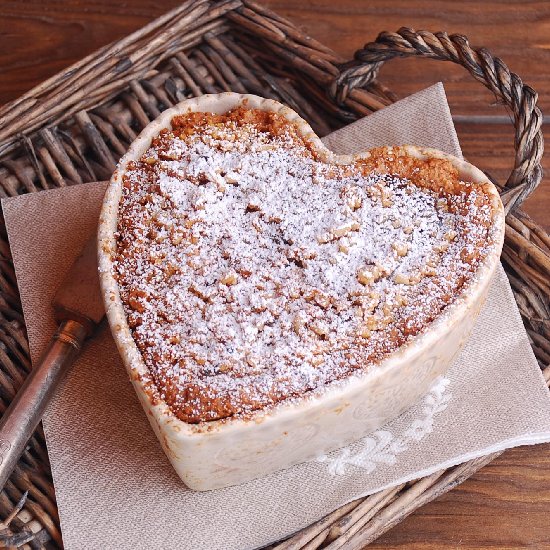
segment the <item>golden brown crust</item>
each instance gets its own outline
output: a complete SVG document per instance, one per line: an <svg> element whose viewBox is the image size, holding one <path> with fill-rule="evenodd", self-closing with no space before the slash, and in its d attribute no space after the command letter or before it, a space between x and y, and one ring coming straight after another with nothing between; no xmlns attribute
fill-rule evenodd
<svg viewBox="0 0 550 550"><path fill-rule="evenodd" d="M368 368L424 330L462 291L486 253L492 214L491 199L480 185L460 181L457 169L447 159L418 159L398 147L372 149L369 156L351 165L325 164L292 124L276 113L240 108L224 115L193 113L174 117L171 130L162 131L139 161L129 164L123 183L123 195L119 212L115 272L130 328L160 395L180 420L193 423L245 415L315 392ZM258 182L253 172L265 169L274 183ZM283 189L273 189L287 177L292 203ZM234 161L243 158L238 171ZM295 204L304 198L302 210ZM234 216L225 214L232 207Z"/></svg>

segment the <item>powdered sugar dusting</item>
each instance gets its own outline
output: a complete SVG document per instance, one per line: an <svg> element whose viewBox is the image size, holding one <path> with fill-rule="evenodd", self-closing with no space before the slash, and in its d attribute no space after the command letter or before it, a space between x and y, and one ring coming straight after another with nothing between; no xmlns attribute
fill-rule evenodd
<svg viewBox="0 0 550 550"><path fill-rule="evenodd" d="M160 394L180 418L191 423L252 412L322 388L364 370L424 329L467 282L483 254L492 209L475 189L453 194L437 193L390 174L380 174L359 166L330 165L318 160L289 124L272 133L248 117L228 116L195 123L194 132L165 132L126 174L119 219L118 246L115 269L129 325Z"/></svg>

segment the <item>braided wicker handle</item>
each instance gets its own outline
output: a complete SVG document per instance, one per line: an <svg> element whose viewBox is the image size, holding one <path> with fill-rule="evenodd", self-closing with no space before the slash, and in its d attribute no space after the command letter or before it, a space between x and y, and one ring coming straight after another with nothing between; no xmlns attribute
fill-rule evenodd
<svg viewBox="0 0 550 550"><path fill-rule="evenodd" d="M530 87L524 84L519 76L511 72L502 60L492 56L486 48L475 49L470 46L466 37L459 35L448 35L443 32L434 34L426 31L415 31L409 28L403 27L396 33L382 32L375 41L366 45L355 53L355 60L339 67L341 71L333 86L332 91L340 104L353 88L366 86L375 79L382 64L386 61L398 57L410 57L414 56L445 61L451 61L465 67L474 78L482 83L498 97L510 109L515 129L515 164L501 195L507 210L518 207L538 185L542 178L541 160L544 146L541 128L543 117L537 105L537 93Z"/></svg>

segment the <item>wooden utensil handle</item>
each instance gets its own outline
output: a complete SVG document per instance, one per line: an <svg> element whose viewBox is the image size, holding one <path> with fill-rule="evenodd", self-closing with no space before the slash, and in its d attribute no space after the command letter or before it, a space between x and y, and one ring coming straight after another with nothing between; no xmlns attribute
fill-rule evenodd
<svg viewBox="0 0 550 550"><path fill-rule="evenodd" d="M86 327L82 324L73 320L66 320L61 323L48 348L40 361L32 370L14 399L0 420L0 488L4 487L27 443L39 422L58 385L79 353L88 333Z"/></svg>

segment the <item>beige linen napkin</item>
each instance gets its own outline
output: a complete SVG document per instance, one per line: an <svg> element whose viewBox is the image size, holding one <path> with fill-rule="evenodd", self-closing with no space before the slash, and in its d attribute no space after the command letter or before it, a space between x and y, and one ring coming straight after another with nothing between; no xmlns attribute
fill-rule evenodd
<svg viewBox="0 0 550 550"><path fill-rule="evenodd" d="M527 339L504 272L500 270L469 342L447 376L440 378L423 400L392 423L347 448L241 486L204 493L191 492L178 479L164 455L135 396L106 326L90 343L46 413L44 423L66 549L135 549L158 548L239 550L261 546L296 531L352 499L506 447L550 440L550 398ZM37 360L55 328L49 303L60 281L88 237L95 231L105 183L92 183L8 199L3 205L29 336L33 360ZM351 152L386 143L409 143L437 147L459 156L460 151L441 84L402 101L327 137L325 143L338 152Z"/></svg>

